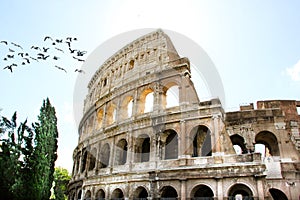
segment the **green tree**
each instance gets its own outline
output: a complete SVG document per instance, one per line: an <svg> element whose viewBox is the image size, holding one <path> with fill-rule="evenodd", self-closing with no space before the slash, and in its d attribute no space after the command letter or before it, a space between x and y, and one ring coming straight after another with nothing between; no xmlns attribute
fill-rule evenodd
<svg viewBox="0 0 300 200"><path fill-rule="evenodd" d="M55 168L54 177L54 194L55 200L66 200L67 198L67 193L68 189L67 187L69 182L71 178L67 169L61 168L62 167L57 167Z"/></svg>
<svg viewBox="0 0 300 200"><path fill-rule="evenodd" d="M35 139L35 147L33 156L34 166L33 164L34 177L33 179L34 195L32 199L47 200L50 198L53 179L54 168L57 157L57 141L58 135L57 124L57 120L55 112L55 108L51 104L48 98L42 102L43 104L40 110L40 114L38 117L38 122L32 125L36 134Z"/></svg>
<svg viewBox="0 0 300 200"><path fill-rule="evenodd" d="M1 143L0 154L0 194L1 199L25 199L24 197L28 196L27 192L29 188L28 182L31 178L32 170L31 160L33 149L33 132L31 128L27 124L27 120L26 120L18 126L17 121L17 116L16 111L10 120L4 117L1 117L0 122L0 139Z"/></svg>

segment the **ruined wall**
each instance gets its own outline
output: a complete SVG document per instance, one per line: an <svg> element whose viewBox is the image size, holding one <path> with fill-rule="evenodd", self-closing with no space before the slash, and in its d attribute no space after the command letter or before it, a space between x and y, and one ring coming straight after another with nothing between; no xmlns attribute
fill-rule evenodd
<svg viewBox="0 0 300 200"><path fill-rule="evenodd" d="M92 78L88 85L89 90L84 103L84 114L79 126L79 142L74 151L73 157L74 161L72 179L69 185L69 199L155 199L166 198L191 199L196 198L219 199L236 198L240 195L255 199L262 199L271 197L269 183L287 196L286 190L280 186L284 183L284 177L289 177L289 181L293 182L297 180L299 153L288 134L289 130L296 135L296 129L287 128L286 116L282 108L286 108L287 104L274 108L269 108L269 104L260 104L259 110L254 110L253 106L245 107L238 112L225 113L218 98L207 101L200 101L191 78L190 63L187 58L180 58L169 37L161 30L157 30L133 41L117 52L101 65ZM264 144L273 155L270 160L255 150L255 143ZM234 149L235 145L239 145L243 152L237 153ZM288 166L289 170L283 170L283 165ZM295 196L297 191L292 191L291 195ZM290 119L296 115L289 113ZM269 166L278 166L273 169ZM284 152L289 149L289 153Z"/></svg>

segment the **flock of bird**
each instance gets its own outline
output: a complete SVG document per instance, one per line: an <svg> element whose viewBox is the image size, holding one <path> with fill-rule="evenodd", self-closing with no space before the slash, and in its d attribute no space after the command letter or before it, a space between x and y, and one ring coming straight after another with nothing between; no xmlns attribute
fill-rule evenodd
<svg viewBox="0 0 300 200"><path fill-rule="evenodd" d="M4 40L0 41L0 45L2 45L8 48L7 54L3 57L3 61L7 64L3 69L12 72L17 67L21 65L26 66L24 65L29 65L34 62L41 62L50 60L54 67L58 69L67 73L66 69L56 64L56 61L60 60L64 56L69 55L78 62L84 62L83 56L88 52L82 50L74 49L72 45L74 41L78 41L76 37L68 37L64 39L54 39L50 36L46 36L42 41L46 44L41 46L32 45L30 50L26 50L20 45L16 43L7 41ZM83 73L85 72L81 69L75 69L74 72Z"/></svg>

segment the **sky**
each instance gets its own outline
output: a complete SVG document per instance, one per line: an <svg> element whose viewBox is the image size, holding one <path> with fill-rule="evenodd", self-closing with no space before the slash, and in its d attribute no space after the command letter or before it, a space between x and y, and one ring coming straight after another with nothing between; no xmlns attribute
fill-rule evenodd
<svg viewBox="0 0 300 200"><path fill-rule="evenodd" d="M26 0L2 0L0 4L0 41L7 41L19 44L32 53L31 45L45 46L44 36L50 36L56 38L76 37L78 40L74 44L74 48L87 51L86 58L96 49L115 36L134 30L147 28L168 30L176 32L194 41L205 51L214 64L222 81L226 99L225 110L229 111L238 110L240 105L254 103L259 100L284 99L300 100L300 2L290 0L286 1L270 0L227 0L221 1L211 0L207 1L199 0L192 1L160 0L145 1L141 0L113 0L109 1L89 0L85 1L73 0L56 0L48 1ZM33 62L29 65L17 66L12 73L6 69L2 69L8 65L3 59L8 53L8 47L0 42L0 85L1 89L0 108L0 114L9 118L17 111L19 122L27 119L31 122L36 121L43 99L48 97L55 108L58 119L59 141L57 166L66 167L71 173L72 167L72 153L78 142L77 123L74 119L74 111L73 107L75 86L79 76L85 76L89 79L88 74L75 73L74 69L86 67L68 55L55 53L62 58L57 61ZM54 64L65 68L67 73L54 67ZM210 98L200 93L200 100ZM184 52L179 51L180 55L186 56ZM113 54L117 49L109 49ZM92 66L93 70L97 71L97 66ZM120 48L127 43L120 43ZM18 49L10 44L11 48Z"/></svg>

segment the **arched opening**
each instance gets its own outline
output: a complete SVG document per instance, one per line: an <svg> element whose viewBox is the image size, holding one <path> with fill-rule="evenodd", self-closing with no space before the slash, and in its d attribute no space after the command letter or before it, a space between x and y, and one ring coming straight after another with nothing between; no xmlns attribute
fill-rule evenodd
<svg viewBox="0 0 300 200"><path fill-rule="evenodd" d="M123 200L124 199L124 195L121 189L118 188L114 190L111 197L112 200Z"/></svg>
<svg viewBox="0 0 300 200"><path fill-rule="evenodd" d="M177 133L173 130L167 130L163 132L166 137L165 144L165 159L177 159L178 157L178 137Z"/></svg>
<svg viewBox="0 0 300 200"><path fill-rule="evenodd" d="M193 152L192 156L194 157L203 156L211 156L212 154L211 137L211 133L209 129L205 126L201 125L194 127L191 134L193 138Z"/></svg>
<svg viewBox="0 0 300 200"><path fill-rule="evenodd" d="M87 152L85 149L84 151L81 164L81 173L83 173L85 171L86 167L87 156Z"/></svg>
<svg viewBox="0 0 300 200"><path fill-rule="evenodd" d="M96 158L97 150L96 148L92 148L94 149L90 152L89 153L89 165L88 170L90 171L94 169L95 168Z"/></svg>
<svg viewBox="0 0 300 200"><path fill-rule="evenodd" d="M253 200L253 194L250 188L247 186L243 184L234 184L230 189L228 195L228 199L231 200L238 200L236 199L245 200Z"/></svg>
<svg viewBox="0 0 300 200"><path fill-rule="evenodd" d="M88 119L88 133L91 133L93 131L94 121L94 116L90 116Z"/></svg>
<svg viewBox="0 0 300 200"><path fill-rule="evenodd" d="M153 94L153 90L150 88L146 88L148 89L143 90L140 95L138 101L138 105L137 105L138 110L137 114L141 114L149 112L153 110L153 104L154 99Z"/></svg>
<svg viewBox="0 0 300 200"><path fill-rule="evenodd" d="M128 69L130 70L134 68L134 60L130 60L129 64L129 68Z"/></svg>
<svg viewBox="0 0 300 200"><path fill-rule="evenodd" d="M81 200L82 192L82 190L79 190L77 197L78 200Z"/></svg>
<svg viewBox="0 0 300 200"><path fill-rule="evenodd" d="M162 188L161 193L161 199L164 200L176 200L178 196L177 192L173 187L169 186L166 186Z"/></svg>
<svg viewBox="0 0 300 200"><path fill-rule="evenodd" d="M145 138L142 144L142 149L141 158L141 162L148 162L150 157L150 138L148 137L149 138Z"/></svg>
<svg viewBox="0 0 300 200"><path fill-rule="evenodd" d="M256 147L255 151L260 152L265 156L280 156L280 155L277 138L276 137L274 134L268 131L263 131L259 133L258 133L255 138L255 144L256 142L255 149ZM259 146L258 144L263 144ZM260 147L260 151L259 149Z"/></svg>
<svg viewBox="0 0 300 200"><path fill-rule="evenodd" d="M150 93L146 95L145 100L145 108L144 113L150 112L153 111L153 104L154 98L154 94L155 93L151 92Z"/></svg>
<svg viewBox="0 0 300 200"><path fill-rule="evenodd" d="M128 149L127 145L127 141L125 139L121 139L117 144L116 148L116 152L115 163L117 165L124 165L126 163L127 159L127 147Z"/></svg>
<svg viewBox="0 0 300 200"><path fill-rule="evenodd" d="M100 161L99 167L101 168L105 168L109 165L110 151L110 147L108 143L106 143L101 149L99 157L99 163Z"/></svg>
<svg viewBox="0 0 300 200"><path fill-rule="evenodd" d="M96 194L96 200L105 200L105 194L104 190L100 189L99 189Z"/></svg>
<svg viewBox="0 0 300 200"><path fill-rule="evenodd" d="M80 161L81 157L80 156L80 152L79 152L76 157L76 166L74 174L76 174L80 172Z"/></svg>
<svg viewBox="0 0 300 200"><path fill-rule="evenodd" d="M107 114L107 124L109 125L115 122L116 120L116 106L113 104L112 104L108 107Z"/></svg>
<svg viewBox="0 0 300 200"><path fill-rule="evenodd" d="M248 153L245 143L244 138L241 136L237 134L230 136L231 141L236 152L236 154L244 154Z"/></svg>
<svg viewBox="0 0 300 200"><path fill-rule="evenodd" d="M103 119L103 111L101 108L99 111L98 109L97 116L97 129L100 129L102 127Z"/></svg>
<svg viewBox="0 0 300 200"><path fill-rule="evenodd" d="M75 196L75 192L73 191L70 196L69 199L70 200L76 200Z"/></svg>
<svg viewBox="0 0 300 200"><path fill-rule="evenodd" d="M121 105L121 110L120 114L122 119L126 119L132 116L133 112L133 98L132 96L128 96L126 97L125 97Z"/></svg>
<svg viewBox="0 0 300 200"><path fill-rule="evenodd" d="M274 200L288 200L287 196L280 190L274 188L270 188L269 191L271 195Z"/></svg>
<svg viewBox="0 0 300 200"><path fill-rule="evenodd" d="M176 85L175 85L171 87L167 90L166 95L166 108L175 107L175 106L179 106L179 87Z"/></svg>
<svg viewBox="0 0 300 200"><path fill-rule="evenodd" d="M89 190L85 193L84 200L91 200L91 192Z"/></svg>
<svg viewBox="0 0 300 200"><path fill-rule="evenodd" d="M194 200L198 200L202 199L209 200L213 200L214 198L213 199L214 195L213 192L208 186L204 185L199 185L194 188L193 189L191 193L191 199Z"/></svg>
<svg viewBox="0 0 300 200"><path fill-rule="evenodd" d="M135 142L135 162L148 162L150 158L150 139L148 135L147 134L143 134L139 136L138 137Z"/></svg>
<svg viewBox="0 0 300 200"><path fill-rule="evenodd" d="M133 113L133 99L132 99L128 102L127 107L127 113L128 117L131 117Z"/></svg>
<svg viewBox="0 0 300 200"><path fill-rule="evenodd" d="M147 200L148 196L149 196L147 190L143 187L141 186L137 188L134 193L134 198L132 199L137 200Z"/></svg>

